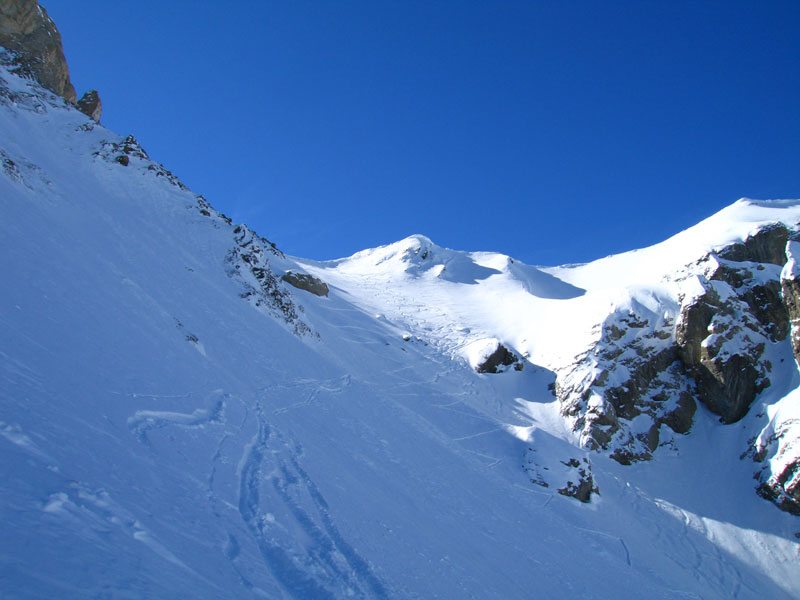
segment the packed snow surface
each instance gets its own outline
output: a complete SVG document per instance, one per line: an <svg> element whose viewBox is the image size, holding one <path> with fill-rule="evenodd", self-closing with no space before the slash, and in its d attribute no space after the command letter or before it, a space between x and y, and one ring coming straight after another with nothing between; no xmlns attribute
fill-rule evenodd
<svg viewBox="0 0 800 600"><path fill-rule="evenodd" d="M522 467L523 455L532 446L554 470L571 458L583 458L549 388L554 374L585 348L593 326L614 306L636 301L659 311L674 298L673 284L662 278L715 246L743 237L761 222L800 219L800 203L742 201L659 246L579 266L539 269L496 253L447 251L421 235L337 261L323 263L270 254L269 263L277 276L289 269L318 276L332 288L325 299L280 283L309 332L286 322L279 312L261 310L231 261L236 225L203 207L194 194L175 184L147 158L133 157L127 167L102 152L123 139L16 76L0 70L0 161L0 265L0 596L12 598L618 598L790 598L800 596L796 520L755 495L750 466L739 460L748 433L701 411L674 453L657 454L652 462L623 467L600 454L590 454L599 493L586 505L534 484ZM479 375L469 364L482 340L499 340L523 355L525 369L494 375Z"/></svg>

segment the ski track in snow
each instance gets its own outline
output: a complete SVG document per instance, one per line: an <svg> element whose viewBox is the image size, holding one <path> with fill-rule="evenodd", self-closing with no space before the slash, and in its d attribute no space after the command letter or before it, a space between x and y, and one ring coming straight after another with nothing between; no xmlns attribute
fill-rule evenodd
<svg viewBox="0 0 800 600"><path fill-rule="evenodd" d="M351 375L345 375L331 380L298 380L291 388L303 388L307 389L306 398L302 401L272 410L274 415L279 415L300 407L311 407L321 392L333 393L336 394L341 393L351 385Z"/></svg>
<svg viewBox="0 0 800 600"><path fill-rule="evenodd" d="M141 543L162 559L186 571L209 586L218 589L216 585L182 561L153 535L136 517L115 500L103 489L92 489L82 482L72 481L63 490L51 494L40 510L50 516L70 522L82 528L87 526L100 535L104 535L112 528Z"/></svg>
<svg viewBox="0 0 800 600"><path fill-rule="evenodd" d="M186 428L201 428L208 424L224 424L225 399L220 389L211 394L208 408L199 408L189 414L163 411L143 410L138 411L128 419L128 425L131 430L143 443L147 443L147 435L149 431L169 426L176 426Z"/></svg>
<svg viewBox="0 0 800 600"><path fill-rule="evenodd" d="M259 406L258 413L258 429L252 440L244 449L239 468L239 512L263 556L264 562L275 578L292 597L322 599L339 597L343 595L373 598L389 598L388 592L369 565L343 537L331 518L327 503L315 485L294 456L303 452L291 449L287 441L266 422ZM286 511L307 537L307 546L301 551L288 549L287 541L280 538L280 524L276 524L274 514L261 512L261 486L268 482L284 504ZM313 511L307 511L300 503L302 497Z"/></svg>

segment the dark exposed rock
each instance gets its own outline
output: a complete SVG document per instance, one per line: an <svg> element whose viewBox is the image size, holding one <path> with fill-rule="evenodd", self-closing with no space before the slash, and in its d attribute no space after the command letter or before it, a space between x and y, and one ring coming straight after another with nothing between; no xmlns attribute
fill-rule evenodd
<svg viewBox="0 0 800 600"><path fill-rule="evenodd" d="M800 454L796 442L800 433L800 423L796 418L780 419L773 417L757 439L751 450L751 454L754 461L765 466L755 475L759 483L757 491L761 496L771 501L784 511L800 515Z"/></svg>
<svg viewBox="0 0 800 600"><path fill-rule="evenodd" d="M96 122L99 122L102 114L102 103L96 90L91 90L86 92L77 103L77 108Z"/></svg>
<svg viewBox="0 0 800 600"><path fill-rule="evenodd" d="M771 501L783 510L800 516L800 450L796 441L800 438L800 423L790 410L788 416L783 416L779 409L758 437L752 449L752 456L755 461L764 465L756 475L759 482L758 493L763 497ZM787 312L791 327L791 345L796 361L800 361L800 269L797 262L800 257L800 242L790 241L786 247L787 262L781 272L782 300Z"/></svg>
<svg viewBox="0 0 800 600"><path fill-rule="evenodd" d="M763 228L753 235L749 236L744 242L730 245L719 252L719 257L731 261L742 262L769 263L781 266L786 262L785 248L789 235L789 230L783 225L778 223Z"/></svg>
<svg viewBox="0 0 800 600"><path fill-rule="evenodd" d="M562 441L537 432L530 441L530 445L525 453L523 469L528 476L531 483L541 487L553 489L561 495L571 497L585 503L590 501L592 495L600 492L594 480L591 461L586 456L576 456L574 448Z"/></svg>
<svg viewBox="0 0 800 600"><path fill-rule="evenodd" d="M791 330L791 344L796 361L800 364L800 271L797 266L796 260L800 255L800 242L789 242L787 246L786 252L790 260L784 268L781 274L781 291L782 303L786 310Z"/></svg>
<svg viewBox="0 0 800 600"><path fill-rule="evenodd" d="M574 458L562 464L574 470L574 478L576 481L569 480L565 486L557 490L559 494L566 496L573 497L584 503L589 503L592 493L599 493L599 489L595 486L590 462L585 457L580 460Z"/></svg>
<svg viewBox="0 0 800 600"><path fill-rule="evenodd" d="M18 155L13 157L0 147L0 174L8 178L16 183L22 184L30 189L34 189L39 184L52 185L50 181L44 174L41 168Z"/></svg>
<svg viewBox="0 0 800 600"><path fill-rule="evenodd" d="M739 268L723 262L711 272L711 280L701 280L704 292L683 304L674 335L685 367L696 383L698 398L727 423L738 421L745 415L758 394L769 385L769 364L761 360L768 343L784 339L788 328L788 318L775 282L756 283L747 269ZM761 244L758 248L769 247L769 238L757 234L748 240L759 239ZM774 234L783 237L785 228L770 228Z"/></svg>
<svg viewBox="0 0 800 600"><path fill-rule="evenodd" d="M22 176L19 168L15 161L10 158L3 150L0 150L0 164L5 175L11 179L17 181L22 181Z"/></svg>
<svg viewBox="0 0 800 600"><path fill-rule="evenodd" d="M294 303L291 294L279 284L278 279L272 271L267 254L283 255L264 238L259 237L245 225L239 225L233 230L235 245L228 255L226 260L230 266L228 275L241 281L244 287L241 297L251 302L256 308L263 310L286 323L298 336L312 333L310 327L300 319L298 311L303 309Z"/></svg>
<svg viewBox="0 0 800 600"><path fill-rule="evenodd" d="M672 321L651 315L622 312L609 315L596 345L576 363L574 371L558 378L556 394L560 401L562 414L573 420L573 430L580 432L582 446L588 449L609 450L613 458L624 464L650 459L661 441L661 426L665 425L677 433L686 433L691 426L696 407L693 387L679 358L678 349L671 336ZM644 429L640 426L642 417L650 425ZM640 425L634 428L632 422L640 419Z"/></svg>
<svg viewBox="0 0 800 600"><path fill-rule="evenodd" d="M781 299L781 285L777 278L765 280L756 277L754 271L775 270L770 262L768 267L761 263L735 263L718 259L709 276L710 280L726 282L746 304L750 313L754 316L771 341L782 341L788 333L789 326L787 313Z"/></svg>
<svg viewBox="0 0 800 600"><path fill-rule="evenodd" d="M100 157L111 162L116 162L124 166L135 164L142 166L157 177L162 177L172 185L182 190L189 190L178 177L158 163L152 161L146 152L132 134L128 136L119 142L104 141L100 150L94 152L93 156ZM214 215L230 223L230 219L212 209L204 199L198 202L200 212L206 216Z"/></svg>
<svg viewBox="0 0 800 600"><path fill-rule="evenodd" d="M744 416L758 393L768 385L765 367L759 361L765 349L764 336L759 335L756 321L749 313L747 304L732 294L722 301L716 288L726 285L709 282L707 291L682 308L675 331L675 339L680 349L680 355L687 369L697 384L697 397L726 423L733 423Z"/></svg>
<svg viewBox="0 0 800 600"><path fill-rule="evenodd" d="M756 439L749 453L755 462L764 466L755 475L759 483L757 491L761 496L771 501L784 511L800 515L800 449L797 444L800 434L800 423L791 409L787 414L779 408L770 417L769 422ZM787 261L781 272L782 302L789 320L791 333L790 342L796 361L800 359L800 270L797 265L800 254L800 243L790 240L786 246Z"/></svg>
<svg viewBox="0 0 800 600"><path fill-rule="evenodd" d="M35 79L45 88L64 98L68 103L75 104L76 96L74 88L70 80L68 67L63 51L61 37L54 23L45 10L34 0L0 0L0 45L17 53L17 61L19 72Z"/></svg>
<svg viewBox="0 0 800 600"><path fill-rule="evenodd" d="M775 279L762 285L755 285L745 290L741 297L750 308L753 315L759 322L764 329L771 341L780 341L785 340L790 330L789 316L787 309L782 300L782 292L781 283Z"/></svg>
<svg viewBox="0 0 800 600"><path fill-rule="evenodd" d="M288 271L280 278L284 281L296 288L307 291L315 295L322 297L327 297L329 290L327 284L318 278L306 273L297 273L292 271Z"/></svg>
<svg viewBox="0 0 800 600"><path fill-rule="evenodd" d="M697 384L698 398L727 423L738 421L745 415L757 395L771 383L767 376L770 370L768 362L762 360L767 344L785 339L788 333L790 316L779 281L769 274L786 261L785 245L791 233L783 224L774 224L763 228L743 242L729 246L718 253L719 258L707 257L709 280L700 281L705 291L682 306L675 333L681 357Z"/></svg>
<svg viewBox="0 0 800 600"><path fill-rule="evenodd" d="M782 286L779 281L780 265L785 263L783 247L792 234L782 223L763 227L744 241L713 252L675 276L684 291L678 313L653 314L633 301L627 311L612 313L598 327L598 338L570 367L558 372L556 391L564 415L579 435L582 448L608 451L611 457L623 464L650 459L657 447L670 444L670 437L663 441L664 425L677 434L690 431L698 399L729 424L743 418L760 392L770 385L771 364L766 352L787 337L791 324L800 326L800 281L785 277ZM793 334L794 347L800 359L800 327Z"/></svg>
<svg viewBox="0 0 800 600"><path fill-rule="evenodd" d="M480 363L475 368L478 373L498 373L500 367L514 365L516 370L522 370L522 364L518 356L511 351L502 344L498 344L497 348Z"/></svg>
<svg viewBox="0 0 800 600"><path fill-rule="evenodd" d="M758 494L773 502L782 510L800 516L800 458L790 462L781 470L760 483L757 489Z"/></svg>
<svg viewBox="0 0 800 600"><path fill-rule="evenodd" d="M709 335L708 328L719 307L719 298L713 290L709 290L707 293L697 298L689 304L682 307L680 316L677 322L675 332L675 339L679 348L680 356L685 364L689 366L695 366L700 364L701 356L701 343Z"/></svg>

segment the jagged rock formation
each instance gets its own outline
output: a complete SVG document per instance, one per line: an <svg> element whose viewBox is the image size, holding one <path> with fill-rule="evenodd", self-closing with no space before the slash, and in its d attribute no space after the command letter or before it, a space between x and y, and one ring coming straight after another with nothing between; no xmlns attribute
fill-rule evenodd
<svg viewBox="0 0 800 600"><path fill-rule="evenodd" d="M241 297L251 302L256 308L263 309L287 323L296 335L303 335L312 333L310 327L300 319L298 312L302 307L294 303L291 296L279 283L271 268L268 255L283 256L268 240L260 237L244 225L239 225L233 230L235 245L226 258L229 265L228 275L241 281L244 288Z"/></svg>
<svg viewBox="0 0 800 600"><path fill-rule="evenodd" d="M475 368L478 373L497 373L503 370L503 367L509 367L513 365L515 370L522 370L523 365L520 361L519 357L502 344L498 344L495 350L487 355Z"/></svg>
<svg viewBox="0 0 800 600"><path fill-rule="evenodd" d="M488 373L493 374L505 372L512 368L516 371L522 371L523 363L519 356L497 338L491 337L476 340L468 345L467 354L468 363L478 373Z"/></svg>
<svg viewBox="0 0 800 600"><path fill-rule="evenodd" d="M764 497L772 501L782 509L800 516L800 433L800 421L795 417L796 412L780 405L772 415L767 425L755 441L752 454L755 461L763 466L757 474L759 482L758 493ZM787 261L781 273L782 297L791 325L790 335L792 350L796 361L800 362L800 269L797 264L800 257L800 242L789 241L786 246L786 255ZM788 396L782 403L797 402L797 397Z"/></svg>
<svg viewBox="0 0 800 600"><path fill-rule="evenodd" d="M719 252L720 258L731 261L740 262L769 263L782 266L786 261L785 248L789 235L789 231L783 224L777 223L759 230L747 238L744 242L730 245Z"/></svg>
<svg viewBox="0 0 800 600"><path fill-rule="evenodd" d="M763 466L755 475L759 483L757 491L762 497L771 501L783 510L800 516L800 448L798 442L800 438L800 421L790 418L785 420L777 416L772 418L755 442L752 454L754 461Z"/></svg>
<svg viewBox="0 0 800 600"><path fill-rule="evenodd" d="M743 241L708 254L668 280L677 292L675 299L659 298L658 306L667 310L657 314L636 301L608 316L599 327L595 344L558 375L556 390L564 417L570 420L583 448L606 451L621 464L650 459L660 445L671 445L671 433L688 433L699 401L729 425L744 418L760 394L772 385L773 361L779 360L789 336L795 359L800 363L800 242L792 241L796 231L778 222L761 228ZM759 466L757 492L783 509L800 515L800 422L790 404L798 399L790 394L769 414L769 420L746 452Z"/></svg>
<svg viewBox="0 0 800 600"><path fill-rule="evenodd" d="M599 328L600 333L595 344L570 367L559 374L556 389L565 416L571 420L584 448L611 451L611 456L623 464L651 458L666 430L683 434L690 430L697 400L719 415L723 422L732 423L742 419L759 393L770 385L769 348L785 339L789 330L787 310L781 296L780 267L787 259L777 250L784 247L791 233L785 226L778 224L760 229L745 240L704 257L672 279L679 291L677 299L662 298L660 304L669 308L659 315L633 300L628 308L611 314ZM784 278L784 290L793 290L794 280Z"/></svg>
<svg viewBox="0 0 800 600"><path fill-rule="evenodd" d="M582 447L595 450L610 449L614 458L623 464L649 459L661 441L663 424L676 433L686 433L691 426L696 407L693 387L678 356L678 349L672 338L672 317L653 313L635 302L625 311L611 313L602 326L599 341L556 381L556 393L561 401L562 414L573 421L573 429L579 433Z"/></svg>
<svg viewBox="0 0 800 600"><path fill-rule="evenodd" d="M76 94L69 76L69 71L62 47L61 37L54 23L45 10L34 0L0 0L0 45L17 53L19 69L23 73L36 79L47 89L64 98L68 102L76 104Z"/></svg>
<svg viewBox="0 0 800 600"><path fill-rule="evenodd" d="M684 302L676 328L675 337L684 365L696 382L698 399L704 403L726 423L736 422L744 416L757 395L770 385L769 374L772 365L763 358L768 345L785 339L787 327L786 311L779 296L778 267L749 261L738 264L708 256L705 261L710 278L701 277L697 280L702 292Z"/></svg>
<svg viewBox="0 0 800 600"><path fill-rule="evenodd" d="M321 297L327 297L329 292L327 284L318 278L306 273L300 273L292 271L288 271L280 278L294 287L308 292Z"/></svg>
<svg viewBox="0 0 800 600"><path fill-rule="evenodd" d="M63 49L61 36L56 26L43 7L35 0L0 0L0 45L13 53L7 59L15 68L18 73L36 80L45 88L58 95L98 123L102 112L102 105L97 90L86 92L79 101L69 75L69 70Z"/></svg>
<svg viewBox="0 0 800 600"><path fill-rule="evenodd" d="M528 447L523 464L523 469L528 475L532 483L543 488L551 488L561 495L574 498L584 503L590 502L593 494L599 494L599 489L595 482L590 459L585 456L575 456L575 447L569 447L568 454L564 454L566 448L562 445L557 444L554 440L536 439L532 445Z"/></svg>
<svg viewBox="0 0 800 600"><path fill-rule="evenodd" d="M132 164L136 164L143 167L157 177L163 177L171 184L183 190L189 189L173 173L165 168L159 163L152 161L147 153L133 135L129 135L119 142L105 141L100 149L94 153L94 156L99 157L107 161L114 162L126 167ZM200 209L207 216L211 216L211 212L202 205Z"/></svg>
<svg viewBox="0 0 800 600"><path fill-rule="evenodd" d="M788 242L786 249L787 262L781 273L781 293L784 305L786 309L790 327L792 348L796 360L800 365L800 268L797 263L800 256L800 242Z"/></svg>
<svg viewBox="0 0 800 600"><path fill-rule="evenodd" d="M102 103L96 90L91 90L86 92L77 103L77 108L96 122L99 122L102 114Z"/></svg>
<svg viewBox="0 0 800 600"><path fill-rule="evenodd" d="M575 477L576 481L568 480L565 486L557 490L559 494L570 497L573 497L580 501L585 503L589 502L593 493L599 493L599 490L595 484L591 469L591 464L587 458L583 458L580 460L574 458L564 463L565 466L573 469L577 476Z"/></svg>

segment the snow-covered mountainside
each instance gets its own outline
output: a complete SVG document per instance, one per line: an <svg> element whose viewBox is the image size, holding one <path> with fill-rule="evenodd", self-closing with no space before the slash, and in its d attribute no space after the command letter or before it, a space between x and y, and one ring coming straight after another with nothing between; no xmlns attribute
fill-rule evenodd
<svg viewBox="0 0 800 600"><path fill-rule="evenodd" d="M554 598L800 598L800 521L800 416L796 352L800 351L800 242L796 242L800 201L741 201L657 246L576 266L536 268L496 253L448 251L420 235L330 263L289 257L244 225L233 223L154 160L134 140L103 128L63 99L1 67L0 89L0 596L11 598Z"/></svg>

